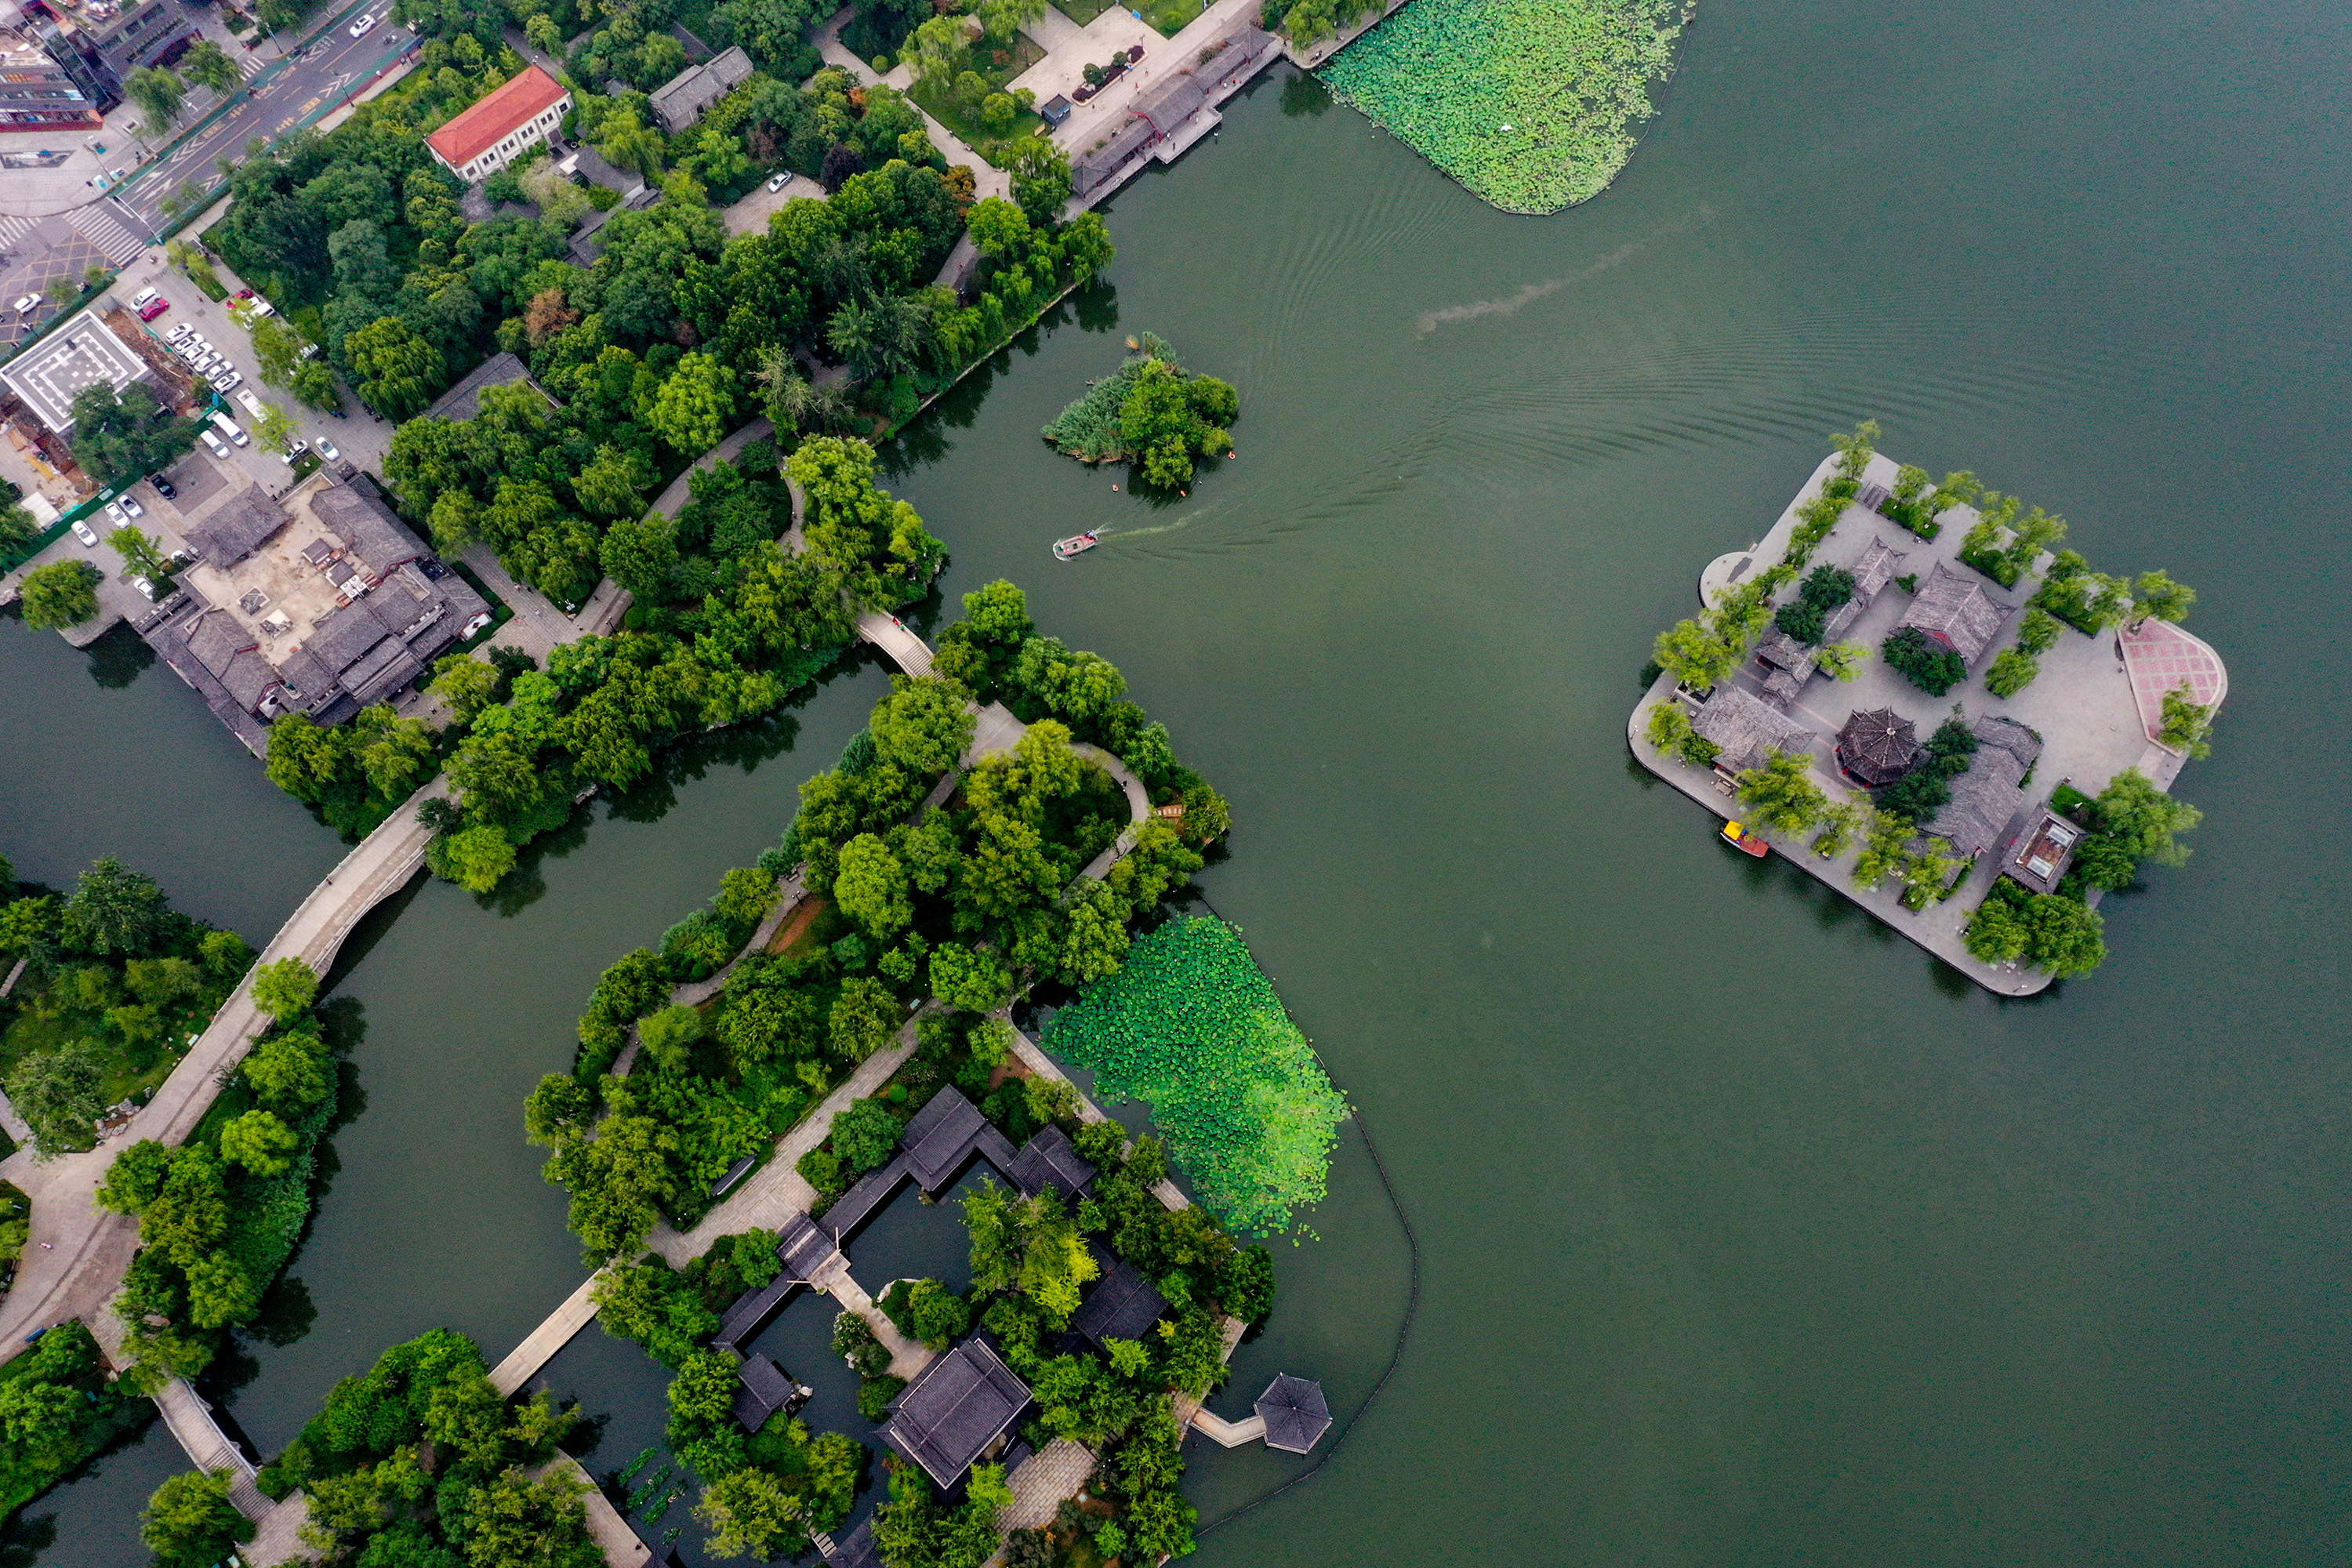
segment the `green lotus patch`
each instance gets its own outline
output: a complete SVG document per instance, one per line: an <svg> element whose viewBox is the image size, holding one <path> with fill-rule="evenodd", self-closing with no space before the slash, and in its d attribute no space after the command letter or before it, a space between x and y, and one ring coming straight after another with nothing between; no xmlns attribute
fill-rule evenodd
<svg viewBox="0 0 2352 1568"><path fill-rule="evenodd" d="M1531 215L1553 212L1599 195L1628 162L1636 143L1632 129L1654 112L1649 88L1669 73L1681 20L1676 0L1415 0L1331 59L1318 73L1333 94L1402 140L1482 199L1505 211Z"/></svg>

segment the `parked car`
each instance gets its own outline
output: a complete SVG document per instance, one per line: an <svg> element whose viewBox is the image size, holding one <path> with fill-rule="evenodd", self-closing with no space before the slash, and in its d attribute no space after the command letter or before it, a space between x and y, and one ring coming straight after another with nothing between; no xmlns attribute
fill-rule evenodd
<svg viewBox="0 0 2352 1568"><path fill-rule="evenodd" d="M219 392L226 394L235 390L242 382L242 374L232 369L224 376L215 379L215 385Z"/></svg>
<svg viewBox="0 0 2352 1568"><path fill-rule="evenodd" d="M98 537L93 531L89 528L85 521L78 519L71 523L71 530L85 548L95 548L99 542Z"/></svg>
<svg viewBox="0 0 2352 1568"><path fill-rule="evenodd" d="M352 25L349 30L350 37L356 38L363 36L377 25L378 17L372 14L362 16Z"/></svg>
<svg viewBox="0 0 2352 1568"><path fill-rule="evenodd" d="M178 492L170 480L160 474L152 478L150 482L158 493L165 499L176 499Z"/></svg>
<svg viewBox="0 0 2352 1568"><path fill-rule="evenodd" d="M135 294L131 302L131 309L135 310L141 310L159 297L159 291L151 286Z"/></svg>
<svg viewBox="0 0 2352 1568"><path fill-rule="evenodd" d="M194 330L192 325L183 322L174 325L165 335L165 342L175 348L193 333Z"/></svg>
<svg viewBox="0 0 2352 1568"><path fill-rule="evenodd" d="M170 309L170 300L159 298L139 310L139 315L142 321L152 321Z"/></svg>
<svg viewBox="0 0 2352 1568"><path fill-rule="evenodd" d="M120 503L130 518L136 519L143 516L144 508L131 492L125 491L119 499Z"/></svg>
<svg viewBox="0 0 2352 1568"><path fill-rule="evenodd" d="M330 461L341 460L341 454L331 440L321 437L316 443L316 448L323 459Z"/></svg>
<svg viewBox="0 0 2352 1568"><path fill-rule="evenodd" d="M134 578L133 583L134 589L150 602L153 602L157 596L155 585L152 579L142 575Z"/></svg>
<svg viewBox="0 0 2352 1568"><path fill-rule="evenodd" d="M280 457L281 462L289 467L304 453L310 448L308 440L297 439Z"/></svg>
<svg viewBox="0 0 2352 1568"><path fill-rule="evenodd" d="M229 450L226 444L215 435L207 429L199 431L201 438L216 458L225 459L229 457Z"/></svg>
<svg viewBox="0 0 2352 1568"><path fill-rule="evenodd" d="M28 314L39 302L41 296L35 294L29 294L16 299L11 307L13 311L22 314Z"/></svg>
<svg viewBox="0 0 2352 1568"><path fill-rule="evenodd" d="M787 170L777 173L767 182L765 189L772 194L780 191L793 181L794 176L792 171Z"/></svg>
<svg viewBox="0 0 2352 1568"><path fill-rule="evenodd" d="M118 528L129 526L129 520L119 501L110 500L105 502L102 509L113 527Z"/></svg>

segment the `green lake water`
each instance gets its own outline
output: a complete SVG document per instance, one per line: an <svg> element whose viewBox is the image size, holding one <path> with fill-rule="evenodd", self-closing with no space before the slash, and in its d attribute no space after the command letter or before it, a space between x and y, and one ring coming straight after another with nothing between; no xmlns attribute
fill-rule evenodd
<svg viewBox="0 0 2352 1568"><path fill-rule="evenodd" d="M1230 109L1223 134L1118 198L1110 283L955 396L892 453L893 481L953 550L947 593L1011 575L1044 629L1108 656L1235 808L1231 858L1203 878L1364 1115L1419 1242L1419 1300L1396 1375L1312 1480L1202 1537L1202 1563L2316 1563L2342 1562L2350 1395L2341 841L2314 795L2348 773L2334 611L2342 603L2351 16L2311 3L2233 14L2168 1L2147 6L1706 7L1640 153L1607 196L1545 220L1494 214L1310 85L1268 78ZM2231 668L2217 751L2178 786L2209 812L2190 863L2106 904L2110 963L2029 1004L1998 1003L1805 877L1725 853L1705 815L1630 763L1622 731L1651 636L1693 608L1699 565L1760 535L1837 429L1874 414L1895 458L1979 475L2073 520L2072 542L2106 571L2165 567L2203 594L2190 622ZM780 726L551 846L519 908L426 884L370 923L339 983L365 1010L352 1075L365 1099L278 1316L290 1343L253 1343L217 1395L268 1450L387 1342L446 1321L502 1354L583 1272L518 1123L527 1086L570 1058L572 1023L597 971L681 915L766 844L885 685L871 665L830 681ZM0 843L47 881L109 851L162 877L182 905L263 939L340 852L160 666L102 688L83 654L0 625ZM1398 1225L1352 1128L1313 1241L1276 1249L1283 1298L1217 1407L1237 1413L1276 1369L1321 1377L1348 1414L1389 1362L1409 1272ZM1043 447L1035 430L1146 328L1242 392L1236 458L1174 505L1141 503ZM43 1563L138 1562L121 1510L170 1466L153 1437L31 1510ZM658 1427L658 1383L591 1331L550 1372L613 1418L593 1465L621 1464ZM1193 1493L1214 1517L1296 1473L1289 1460L1194 1446ZM1105 547L1059 566L1049 541L1093 525Z"/></svg>

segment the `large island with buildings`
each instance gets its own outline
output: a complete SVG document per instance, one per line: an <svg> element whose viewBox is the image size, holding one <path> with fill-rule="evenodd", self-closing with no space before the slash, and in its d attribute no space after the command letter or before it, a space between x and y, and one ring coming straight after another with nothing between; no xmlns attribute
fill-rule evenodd
<svg viewBox="0 0 2352 1568"><path fill-rule="evenodd" d="M2167 793L2187 760L2200 753L2228 683L2219 655L2177 624L2195 595L2155 571L2128 583L2095 572L2063 542L2064 522L1952 474L1941 485L1871 450L1867 426L1817 468L1763 539L1709 563L1699 584L1706 613L1664 634L1628 738L1643 764L1727 823L1724 835L1756 855L1774 850L1993 992L2021 996L2095 966L2104 952L2096 907L2145 861L2179 863L2175 837L2198 816Z"/></svg>

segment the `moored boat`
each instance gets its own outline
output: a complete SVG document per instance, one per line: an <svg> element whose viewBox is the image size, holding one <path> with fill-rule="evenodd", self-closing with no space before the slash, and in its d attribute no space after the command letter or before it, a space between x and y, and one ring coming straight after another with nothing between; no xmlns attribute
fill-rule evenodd
<svg viewBox="0 0 2352 1568"><path fill-rule="evenodd" d="M1720 832L1724 840L1751 856L1761 858L1769 853L1769 845L1738 821L1726 821Z"/></svg>

